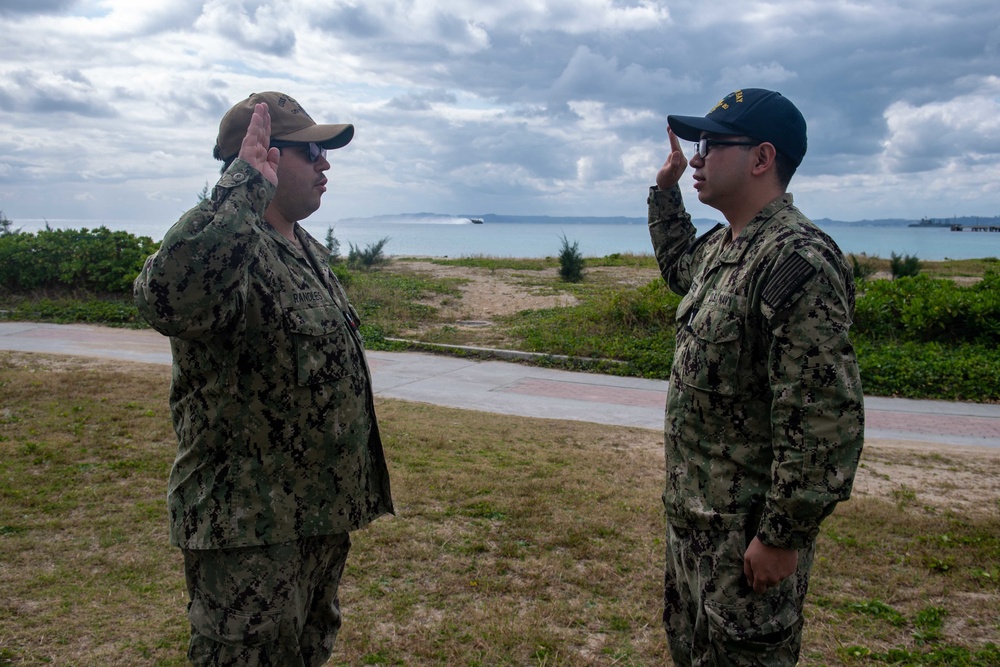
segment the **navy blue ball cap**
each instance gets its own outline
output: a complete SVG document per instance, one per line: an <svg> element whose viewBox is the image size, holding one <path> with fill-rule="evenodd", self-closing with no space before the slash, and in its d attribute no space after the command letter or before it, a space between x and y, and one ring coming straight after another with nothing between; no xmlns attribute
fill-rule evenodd
<svg viewBox="0 0 1000 667"><path fill-rule="evenodd" d="M745 136L764 142L772 143L777 150L793 160L796 168L801 162L807 150L806 122L799 110L786 98L777 92L756 88L749 88L732 92L714 106L705 117L668 115L668 125L678 137L687 141L698 141L704 132L716 134Z"/></svg>

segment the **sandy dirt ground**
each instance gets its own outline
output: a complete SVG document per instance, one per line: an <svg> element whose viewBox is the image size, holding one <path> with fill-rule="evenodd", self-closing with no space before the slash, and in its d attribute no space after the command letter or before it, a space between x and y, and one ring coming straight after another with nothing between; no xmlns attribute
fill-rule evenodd
<svg viewBox="0 0 1000 667"><path fill-rule="evenodd" d="M552 281L558 278L558 268L539 270L486 269L433 264L429 262L408 260L395 260L392 264L393 270L405 270L432 278L458 278L465 281L460 287L462 294L461 298L435 303L441 310L443 319L468 320L487 320L493 317L512 314L528 309L539 309L574 305L577 301L571 294L555 293L549 288L537 286L544 280ZM659 276L658 270L650 269L639 269L624 267L595 267L586 269L588 275L604 277L628 285L637 286L646 284Z"/></svg>

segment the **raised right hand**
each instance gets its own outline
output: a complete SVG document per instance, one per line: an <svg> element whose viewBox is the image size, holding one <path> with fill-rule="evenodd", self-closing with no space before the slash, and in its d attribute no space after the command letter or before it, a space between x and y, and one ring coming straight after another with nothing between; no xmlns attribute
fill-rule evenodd
<svg viewBox="0 0 1000 667"><path fill-rule="evenodd" d="M270 183L278 185L277 169L280 155L279 149L269 146L271 127L271 121L268 108L266 103L257 103L255 108L238 156L259 171Z"/></svg>
<svg viewBox="0 0 1000 667"><path fill-rule="evenodd" d="M668 134L670 143L671 151L667 159L656 175L656 185L662 191L668 190L678 183L681 177L688 165L688 160L684 155L677 137L668 126Z"/></svg>

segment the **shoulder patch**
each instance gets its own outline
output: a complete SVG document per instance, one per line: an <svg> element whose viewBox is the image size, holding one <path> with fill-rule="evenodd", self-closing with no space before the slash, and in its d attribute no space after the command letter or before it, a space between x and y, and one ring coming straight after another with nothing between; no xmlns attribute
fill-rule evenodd
<svg viewBox="0 0 1000 667"><path fill-rule="evenodd" d="M770 307L775 310L781 307L800 287L817 273L816 268L806 259L800 253L796 252L781 262L775 269L762 295L763 302Z"/></svg>

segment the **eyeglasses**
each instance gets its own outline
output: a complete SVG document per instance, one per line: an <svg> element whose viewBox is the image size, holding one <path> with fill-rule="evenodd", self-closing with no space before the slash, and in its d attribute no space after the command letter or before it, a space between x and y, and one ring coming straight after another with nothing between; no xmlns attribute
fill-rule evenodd
<svg viewBox="0 0 1000 667"><path fill-rule="evenodd" d="M269 145L277 148L292 147L300 147L307 148L308 158L311 163L315 163L321 157L325 159L327 154L327 150L316 143L312 142L307 143L287 141L277 140L271 140Z"/></svg>
<svg viewBox="0 0 1000 667"><path fill-rule="evenodd" d="M695 154L703 158L707 156L712 146L758 146L762 142L721 140L703 138L694 144Z"/></svg>

